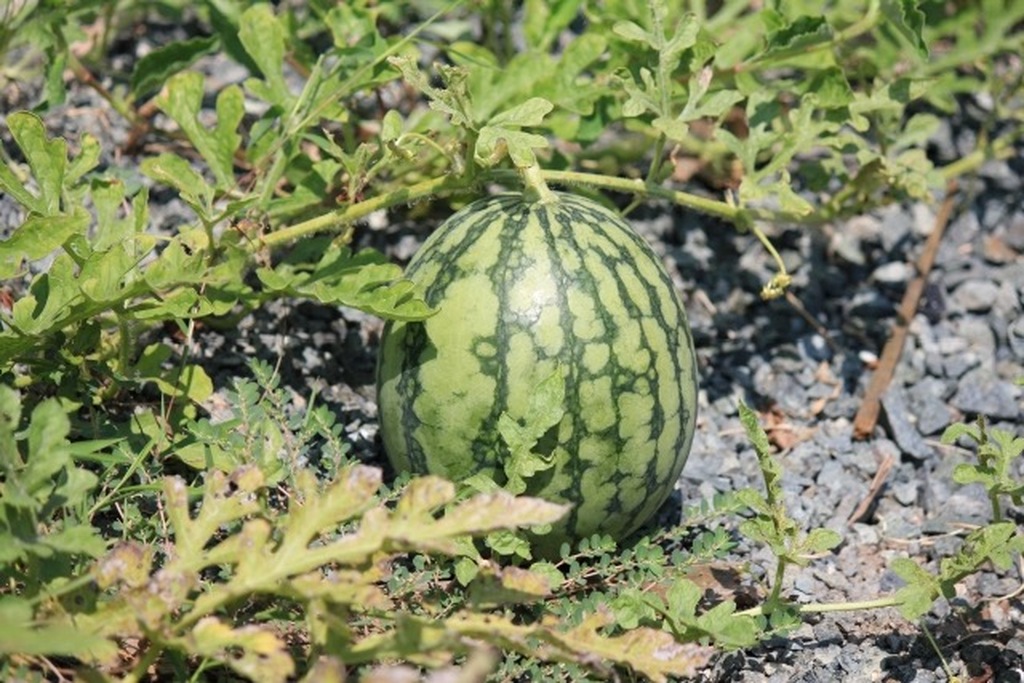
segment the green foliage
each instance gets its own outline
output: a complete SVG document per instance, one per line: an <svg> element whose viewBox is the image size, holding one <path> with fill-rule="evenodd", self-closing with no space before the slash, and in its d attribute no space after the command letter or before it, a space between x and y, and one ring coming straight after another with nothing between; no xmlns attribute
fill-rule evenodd
<svg viewBox="0 0 1024 683"><path fill-rule="evenodd" d="M496 483L476 480L459 493L442 480L399 480L386 490L377 471L353 463L337 417L312 397L296 412L270 366L253 362L248 377L224 389L191 357L197 321L224 326L278 298L309 299L400 320L422 320L433 312L383 255L351 246L358 221L378 211L511 182L526 168L544 181L660 197L719 216L759 235L760 223L821 223L929 193L988 158L1007 156L1020 136L1020 72L1003 65L1021 50L1024 4L999 0L947 4L911 0L793 1L756 8L750 2L672 3L656 0L526 0L515 17L508 3L359 2L259 3L170 0L32 0L0 4L0 86L31 98L27 111L5 113L0 190L19 213L0 242L0 495L0 670L5 678L32 680L57 656L83 676L199 678L209 671L263 680L324 680L397 660L429 667L458 663L466 676L574 680L626 671L655 680L693 673L715 648L745 647L794 624L800 609L781 598L784 571L836 546L833 532L801 529L787 513L779 466L752 412L740 409L766 484L764 492L738 491L687 507L684 526L627 544L595 536L553 560L534 561L527 526L540 534L561 510L498 491ZM1006 504L1021 505L1024 485L1014 473L1024 440L981 423L950 427L943 440L973 442L977 457L954 470L955 481L985 487L995 521L970 533L933 575L909 557L892 564L907 585L888 600L913 619L983 566L1005 567L1024 550L1020 531L1002 516ZM778 561L770 594L758 608L742 611L688 572L729 554L735 518L742 533L771 549ZM538 444L559 416L559 381L539 385L528 415L503 415L501 434L511 453L505 475L513 492L546 467ZM964 94L990 99L993 109L974 154L938 169L924 153L929 137ZM90 88L130 135L116 151L91 135L48 130L49 114L65 102L68 74L78 88ZM197 27L196 36L160 43L119 72L111 50L153 23ZM673 161L689 157L729 191L713 200L668 184ZM193 214L181 225L160 228L151 216L151 193L176 193ZM202 74L209 58L232 60L248 77L215 89ZM203 414L203 405L220 388L230 403L219 422ZM789 278L781 261L768 293L780 293Z"/></svg>
<svg viewBox="0 0 1024 683"><path fill-rule="evenodd" d="M977 463L961 463L953 471L953 481L962 484L978 483L985 487L991 501L994 521L1002 521L1001 498L1005 496L1014 505L1024 504L1024 481L1013 476L1013 464L1024 452L1024 438L1002 429L988 429L984 417L980 415L974 425L960 424L950 425L942 435L943 443L951 444L963 438L973 442L976 447Z"/></svg>
<svg viewBox="0 0 1024 683"><path fill-rule="evenodd" d="M786 567L790 565L805 566L813 556L833 549L842 542L842 537L831 529L818 528L804 534L798 524L787 513L781 481L782 471L779 464L772 456L767 434L758 422L757 414L742 402L739 406L740 418L748 437L754 448L765 484L765 494L749 489L737 491L737 498L749 507L754 516L741 523L740 531L755 541L766 544L772 551L777 561L774 583L767 607L769 611L774 609L779 598Z"/></svg>
<svg viewBox="0 0 1024 683"><path fill-rule="evenodd" d="M681 572L701 562L723 556L729 545L712 533L689 554L678 550L670 557L651 539L619 552L611 539L590 539L557 563L499 567L477 556L477 571L457 589L458 559L474 553L470 538L518 528L549 526L567 511L564 506L496 491L457 497L453 484L434 477L414 479L390 492L381 489L381 471L342 460L321 463L328 475L319 479L302 459L313 442L331 437L333 430L307 426L325 422L314 406L295 416L282 415L282 396L266 365L254 364L254 373L264 383L241 381L232 397L237 420L228 420L222 434L240 434L230 445L236 468L230 473L210 468L195 488L177 475L144 492L162 512L152 543L131 537L105 544L86 510L96 510L97 477L73 463L75 450L65 438L70 421L55 400L39 405L22 439L14 439L20 400L10 389L2 392L5 464L2 568L7 581L22 582L20 594L2 599L4 653L26 658L62 654L76 657L85 667L110 667L117 661L119 640L146 636L135 670L141 672L159 658L200 657L204 669L224 667L253 680L280 681L301 674L312 675L334 657L352 666L398 659L436 667L488 645L508 653L507 667L519 667L516 657L610 674L613 666L632 670L654 681L693 673L710 655L697 641L707 637L736 644L737 629L721 608L706 615L668 613L676 602L655 603L661 611L641 627L620 606L643 585L689 585ZM290 637L257 615L264 612L294 619L308 645L299 656ZM107 442L93 449L89 459L114 458L116 444ZM610 593L611 611L589 589L597 584ZM265 424L276 424L282 435L276 443L265 437ZM287 501L275 497L274 482L288 482ZM70 580L64 572L72 561L81 579ZM267 441L276 458L252 449ZM288 443L302 447L295 453L279 452ZM196 438L212 428L193 425ZM559 604L536 611L560 595ZM681 531L668 530L661 543Z"/></svg>
<svg viewBox="0 0 1024 683"><path fill-rule="evenodd" d="M1012 464L1024 451L1024 439L1004 430L988 428L982 415L974 424L956 423L949 426L942 435L942 442L951 444L964 439L975 444L977 451L977 463L959 463L953 471L953 481L962 484L981 484L985 489L992 505L993 521L989 524L971 531L964 539L956 554L940 561L937 575L928 572L910 558L896 558L890 568L907 583L897 593L901 611L909 620L919 618L930 610L935 600L941 597L949 599L956 595L956 585L970 575L982 569L989 563L1001 570L1009 568L1024 551L1024 535L1015 523L1003 519L1001 498L1006 497L1015 505L1020 505L1024 491L1024 483L1013 476Z"/></svg>
<svg viewBox="0 0 1024 683"><path fill-rule="evenodd" d="M504 412L500 417L498 428L508 450L508 456L503 462L506 481L505 488L513 493L524 493L527 488L527 479L554 466L554 461L550 454L537 453L534 449L545 434L561 422L565 411L565 384L562 367L556 367L555 371L547 378L541 381L531 394L527 413L518 420Z"/></svg>

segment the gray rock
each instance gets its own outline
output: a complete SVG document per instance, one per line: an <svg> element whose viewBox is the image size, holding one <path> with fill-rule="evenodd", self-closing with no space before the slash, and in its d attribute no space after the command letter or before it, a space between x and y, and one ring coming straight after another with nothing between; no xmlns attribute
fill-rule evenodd
<svg viewBox="0 0 1024 683"><path fill-rule="evenodd" d="M907 390L908 406L915 417L918 431L925 436L939 433L952 422L952 417L947 401L950 394L948 383L935 377L927 377Z"/></svg>
<svg viewBox="0 0 1024 683"><path fill-rule="evenodd" d="M1024 317L1019 317L1010 324L1007 330L1007 339L1008 345L1015 358L1020 362L1024 362Z"/></svg>
<svg viewBox="0 0 1024 683"><path fill-rule="evenodd" d="M901 505L908 506L916 504L918 496L918 482L914 481L905 481L893 485L891 488L893 496Z"/></svg>
<svg viewBox="0 0 1024 683"><path fill-rule="evenodd" d="M972 312L984 312L991 309L999 292L999 287L989 279L972 278L964 281L955 290L952 295L952 301L964 310Z"/></svg>
<svg viewBox="0 0 1024 683"><path fill-rule="evenodd" d="M977 353L990 354L995 352L996 346L996 339L991 326L984 318L976 316L967 316L956 321L954 328L958 336L966 341L969 349Z"/></svg>
<svg viewBox="0 0 1024 683"><path fill-rule="evenodd" d="M833 354L832 349L820 334L815 333L800 338L798 342L798 349L801 355L811 360L819 362L831 360Z"/></svg>
<svg viewBox="0 0 1024 683"><path fill-rule="evenodd" d="M913 267L906 263L897 261L884 264L875 269L871 276L872 279L880 284L893 286L906 284L913 277L914 271Z"/></svg>
<svg viewBox="0 0 1024 683"><path fill-rule="evenodd" d="M912 421L912 415L907 403L905 392L902 387L893 385L885 393L882 398L882 407L890 435L899 447L901 452L917 460L924 460L932 456L932 449L923 439Z"/></svg>
<svg viewBox="0 0 1024 683"><path fill-rule="evenodd" d="M951 336L941 337L937 343L937 347L940 353L945 356L962 353L968 348L968 341L958 336Z"/></svg>
<svg viewBox="0 0 1024 683"><path fill-rule="evenodd" d="M961 378L957 391L951 400L951 404L959 410L970 415L983 415L994 419L1017 420L1021 417L1020 390L1010 382L1003 380L996 376L992 370L982 367L969 372Z"/></svg>
<svg viewBox="0 0 1024 683"><path fill-rule="evenodd" d="M950 355L945 358L943 363L944 373L948 378L953 379L959 378L969 371L982 365L982 357L972 351L966 351L961 353Z"/></svg>

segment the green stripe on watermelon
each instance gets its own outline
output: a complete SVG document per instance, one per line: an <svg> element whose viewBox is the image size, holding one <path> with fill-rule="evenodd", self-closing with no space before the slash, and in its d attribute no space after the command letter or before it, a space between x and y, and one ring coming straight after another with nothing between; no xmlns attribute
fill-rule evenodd
<svg viewBox="0 0 1024 683"><path fill-rule="evenodd" d="M396 469L439 474L457 480L482 472L501 483L507 450L497 426L502 413L520 421L525 417L533 389L560 367L565 379L565 415L535 447L556 464L528 479L527 494L575 504L571 513L543 544L551 547L600 532L620 539L646 522L669 496L688 456L695 424L696 374L692 341L682 305L669 277L652 249L616 214L595 203L573 195L556 193L556 201L529 203L517 194L482 199L457 212L424 243L405 275L423 289L424 299L439 312L424 322L392 322L385 326L378 375L381 430L388 455Z"/></svg>

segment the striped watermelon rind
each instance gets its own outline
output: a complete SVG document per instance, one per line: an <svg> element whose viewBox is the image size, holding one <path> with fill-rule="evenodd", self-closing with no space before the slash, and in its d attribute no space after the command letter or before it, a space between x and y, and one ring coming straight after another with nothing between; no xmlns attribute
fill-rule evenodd
<svg viewBox="0 0 1024 683"><path fill-rule="evenodd" d="M555 464L528 478L526 494L573 504L570 514L541 542L552 547L600 532L621 539L650 519L671 493L688 456L695 427L697 380L692 338L679 295L656 253L615 212L573 194L555 193L551 201L528 201L516 193L480 199L461 209L431 235L405 270L437 313L423 322L388 322L382 337L377 383L381 431L386 452L396 470L438 474L457 481L481 473L503 483L503 462L510 454L498 428L503 416L523 422L529 414L532 392L555 372L563 374L565 409L561 419L539 440L533 450Z"/></svg>

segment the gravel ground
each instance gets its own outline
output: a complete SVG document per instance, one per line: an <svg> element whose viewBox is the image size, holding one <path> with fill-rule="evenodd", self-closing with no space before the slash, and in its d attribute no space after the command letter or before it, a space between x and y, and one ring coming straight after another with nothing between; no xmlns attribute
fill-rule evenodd
<svg viewBox="0 0 1024 683"><path fill-rule="evenodd" d="M693 450L679 486L685 501L760 483L756 461L742 433L735 404L741 398L763 412L778 447L793 516L808 528L824 526L840 531L846 540L835 552L788 576L787 595L801 602L836 602L878 598L898 588L901 581L886 568L894 557L911 556L931 567L958 547L966 525L985 523L989 503L980 488L952 485L950 474L965 452L938 444L938 436L951 422L988 414L994 425L1020 434L1022 392L1014 380L1024 376L1024 180L1024 154L1009 162L993 162L960 185L956 205L894 378L884 400L883 420L868 440L852 440L852 422L871 374L871 361L881 353L918 255L935 221L936 203L890 207L819 229L775 227L769 231L795 274L793 290L805 312L785 300L763 303L757 295L772 266L753 238L701 216L653 203L630 219L664 257L686 301L701 368L700 418ZM225 387L253 355L280 365L284 383L305 397L312 387L341 416L356 455L374 464L383 462L375 421L373 371L381 321L358 312L302 303L277 302L226 332L203 328L195 341L218 387ZM815 617L793 634L751 650L721 655L700 677L705 681L946 681L940 661L917 625L904 621L894 609ZM1024 567L1005 573L984 571L965 582L954 601L938 603L926 620L953 672L966 681L1024 682L1024 603L1019 593ZM111 155L127 133L91 91L75 89L65 107L47 117L49 127L73 140L86 128L106 142L104 164L133 176L138 159ZM431 227L394 216L373 216L359 238L399 259L407 259ZM970 101L961 115L951 118L930 151L938 163L947 163L969 150L984 109ZM187 209L168 191L154 191L152 213L156 226L171 227L187 219ZM734 556L758 573L773 565L764 549L740 546ZM6 91L0 95L0 112L28 106L32 93ZM891 466L866 513L851 524L851 514L868 498L880 467ZM0 196L0 224L15 225L10 201Z"/></svg>
<svg viewBox="0 0 1024 683"><path fill-rule="evenodd" d="M757 296L771 265L755 240L707 218L653 205L631 220L664 257L686 300L701 368L699 427L680 485L683 501L760 484L760 475L738 419L736 404L740 398L764 412L785 472L783 481L794 517L808 528L823 526L840 531L846 540L835 552L788 576L787 595L800 602L838 602L881 598L902 584L887 568L893 557L911 556L933 570L940 558L955 552L968 525L986 523L990 505L982 489L953 485L950 472L968 453L939 443L940 433L952 422L986 414L993 425L1019 434L1023 394L1014 379L1024 376L1024 216L1019 168L996 162L964 184L891 386L884 396L882 422L868 440L852 440L852 422L871 374L871 360L881 354L918 254L936 221L933 204L891 207L823 229L774 229L773 239L795 271L794 293L814 324L786 300L765 303ZM231 375L254 353L281 364L286 380L301 393L313 387L340 412L356 453L373 464L384 461L376 433L373 372L380 321L360 313L302 303L293 308L281 303L251 317L230 337L207 333L198 344ZM888 609L817 617L789 636L748 651L723 655L701 676L703 681L885 681L922 683L945 680L941 662L917 625ZM984 571L968 580L952 603L941 601L925 619L954 673L969 681L1024 682L1024 603L1018 593L1022 568L1006 573ZM401 260L409 257L426 233L425 227L379 217L361 238ZM740 545L734 558L763 574L773 564L767 551ZM869 498L879 467L891 466L879 489ZM874 501L857 523L848 520L866 498Z"/></svg>

